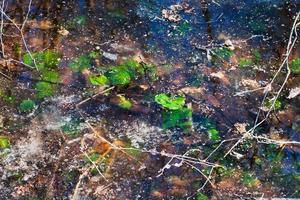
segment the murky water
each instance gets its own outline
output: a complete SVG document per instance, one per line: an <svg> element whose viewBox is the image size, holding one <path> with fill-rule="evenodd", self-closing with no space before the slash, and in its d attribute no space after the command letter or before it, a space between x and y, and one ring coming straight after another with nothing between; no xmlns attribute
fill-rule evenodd
<svg viewBox="0 0 300 200"><path fill-rule="evenodd" d="M0 63L1 74L0 79L0 112L1 137L10 139L10 146L1 141L0 199L198 199L242 199L258 197L283 197L300 198L300 161L299 146L262 144L253 139L246 140L237 146L232 153L224 158L225 153L233 146L236 141L222 143L222 141L241 137L244 129L250 129L254 124L259 107L269 107L261 104L264 94L259 88L266 86L282 62L294 18L299 11L300 2L295 0L279 1L258 0L240 1L208 1L200 0L172 1L145 0L141 1L128 0L50 1L33 1L23 32L25 41L35 59L36 65L29 57L19 31L12 22L21 27L27 13L28 1L2 1L5 6L5 12L11 21L3 17L3 38L5 54ZM299 86L299 75L295 72L289 80L286 88L280 96L275 112L257 129L255 134L266 135L270 138L299 141L299 98L287 99L290 89ZM131 81L127 84L114 84L115 79L109 77L116 70L125 66L128 59L143 66L143 74L138 76L117 78L117 82ZM157 103L156 96L162 93L185 96L185 101L180 109L169 110ZM110 82L102 85L92 82L91 78L106 75ZM299 57L299 47L298 42L290 57L291 61ZM195 160L184 161L173 155L184 155ZM206 161L218 166L213 168L201 161L213 152ZM246 90L256 91L241 96L235 94ZM278 89L283 79L282 74L274 86ZM114 146L137 149L114 150ZM25 100L31 100L35 105L22 104ZM215 151L219 144L223 144L219 150ZM191 149L195 151L184 154Z"/></svg>

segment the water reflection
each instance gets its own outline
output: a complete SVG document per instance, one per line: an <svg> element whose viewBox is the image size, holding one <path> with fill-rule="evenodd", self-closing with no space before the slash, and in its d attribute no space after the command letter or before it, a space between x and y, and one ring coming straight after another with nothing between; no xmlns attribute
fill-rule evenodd
<svg viewBox="0 0 300 200"><path fill-rule="evenodd" d="M294 16L300 5L297 1L224 1L215 2L202 0L183 1L181 10L177 13L182 19L175 23L162 17L162 9L171 9L170 6L179 2L170 0L166 1L153 0L137 1L108 0L102 1L91 0L63 1L33 1L30 17L24 33L32 51L42 51L46 49L54 49L62 54L59 71L62 83L58 95L72 95L89 97L97 88L90 89L87 79L89 73L99 72L101 68L120 63L123 58L133 57L150 61L158 65L160 74L158 82L151 82L146 79L138 80L131 86L125 88L118 88L109 95L94 99L81 107L83 113L103 135L111 140L115 139L124 146L133 141L127 142L132 138L142 143L141 147L153 148L180 154L188 149L201 147L201 153L209 152L213 143L205 138L204 125L218 130L225 139L233 136L232 128L238 122L253 123L255 117L253 105L257 105L260 95L245 98L233 97L240 80L246 77L261 82L269 78L268 68L261 70L236 70L240 57L251 57L254 51L261 52L260 65L278 65L285 50L286 41ZM110 196L131 199L140 195L144 200L150 196L154 199L177 199L193 195L204 179L191 168L187 167L170 169L164 177L156 177L157 171L170 160L156 155L146 155L141 158L149 167L144 171L137 171L143 167L135 163L141 162L108 150L110 157L105 157L105 162L110 163L111 168L105 170L122 194L116 194L112 191L106 191ZM161 131L160 109L153 103L153 95L162 92L178 93L183 88L189 90L202 88L205 92L204 97L187 96L187 101L193 105L194 130L191 135L187 135L181 130ZM257 156L265 153L261 146L254 144L240 150L247 155L236 163L244 169L256 172L256 167L271 166L275 171L278 163L277 156L272 154L270 163L257 165ZM70 61L86 53L99 48L108 55L116 55L117 59L105 58L97 59L90 69L82 73L72 71L68 66ZM228 39L234 43L236 47L234 58L213 63L208 57L205 49L199 50L196 46L218 46ZM56 177L58 183L62 185L57 191L62 190L62 196L66 197L71 194L79 174L77 170L64 171L64 167L70 167L69 163L61 161L63 163ZM8 15L19 23L23 21L27 11L27 1L8 1ZM134 109L125 111L117 106L113 97L120 93L135 101ZM208 186L205 192L218 196L219 191L232 183L232 188L238 189L236 183L216 174L221 180L216 188ZM71 116L70 123L80 123L81 116L73 110L66 109L56 101L52 106L62 110L65 115ZM36 72L27 71L18 76L21 83L31 81ZM289 156L285 161L290 168L296 157ZM21 38L17 37L13 42L17 45L22 46ZM235 173L250 179L250 175L239 171ZM4 27L12 33L16 31L9 24ZM268 183L260 188L263 193L269 189ZM81 165L79 161L69 158L74 165ZM94 187L99 181L94 179L89 186ZM266 125L261 129L266 132L271 128ZM104 145L96 148L100 151L106 150ZM63 29L69 32L65 35L58 32ZM11 41L10 36L4 36L5 41ZM225 164L233 160L219 160ZM258 177L264 177L260 169ZM290 188L286 188L286 192L294 192ZM107 195L97 191L102 195L107 199ZM28 82L27 87L35 84ZM299 54L297 50L292 57ZM49 172L54 171L50 165ZM284 125L281 129L288 130ZM273 148L268 153L277 150ZM139 173L132 175L132 171ZM205 171L207 169L197 166ZM13 95L9 90L8 95Z"/></svg>

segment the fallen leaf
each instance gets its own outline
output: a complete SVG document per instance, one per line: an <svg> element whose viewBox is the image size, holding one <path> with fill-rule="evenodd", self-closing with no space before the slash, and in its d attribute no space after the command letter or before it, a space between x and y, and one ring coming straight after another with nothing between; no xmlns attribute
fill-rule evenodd
<svg viewBox="0 0 300 200"><path fill-rule="evenodd" d="M63 27L60 27L60 29L58 31L59 34L63 36L67 36L69 33L69 31Z"/></svg>
<svg viewBox="0 0 300 200"><path fill-rule="evenodd" d="M180 21L181 20L183 19L181 17L178 13L177 15L177 11L164 9L162 11L162 17L170 21L171 22L175 22L175 23Z"/></svg>
<svg viewBox="0 0 300 200"><path fill-rule="evenodd" d="M250 87L252 89L256 89L260 87L261 87L259 83L255 80L247 79L242 79L241 84L246 87Z"/></svg>
<svg viewBox="0 0 300 200"><path fill-rule="evenodd" d="M53 28L54 26L52 22L48 20L36 21L38 20L30 20L32 21L28 21L28 23L31 28L35 28L39 29L46 30Z"/></svg>
<svg viewBox="0 0 300 200"><path fill-rule="evenodd" d="M221 82L222 83L226 85L229 85L230 83L227 77L226 76L225 72L221 71L220 71L216 73L211 73L210 75L211 77L219 79Z"/></svg>
<svg viewBox="0 0 300 200"><path fill-rule="evenodd" d="M205 98L208 102L210 104L217 108L218 108L222 105L221 104L217 98L215 96L211 95L206 95Z"/></svg>
<svg viewBox="0 0 300 200"><path fill-rule="evenodd" d="M296 88L291 89L288 97L287 98L287 99L291 99L294 98L300 94L300 87L296 87Z"/></svg>
<svg viewBox="0 0 300 200"><path fill-rule="evenodd" d="M115 61L118 59L118 55L117 54L113 54L108 52L103 52L102 56L103 54L103 58L104 57L110 60Z"/></svg>
<svg viewBox="0 0 300 200"><path fill-rule="evenodd" d="M184 93L184 94L192 97L196 99L200 99L204 93L204 89L202 87L196 88L198 87L186 87L179 90L179 91Z"/></svg>
<svg viewBox="0 0 300 200"><path fill-rule="evenodd" d="M242 134L247 132L246 128L248 124L246 123L237 123L235 124L234 125L235 129L240 133Z"/></svg>

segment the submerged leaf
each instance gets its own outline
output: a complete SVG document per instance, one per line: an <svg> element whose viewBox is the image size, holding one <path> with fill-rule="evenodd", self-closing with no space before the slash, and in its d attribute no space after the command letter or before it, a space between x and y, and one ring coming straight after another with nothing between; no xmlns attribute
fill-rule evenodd
<svg viewBox="0 0 300 200"><path fill-rule="evenodd" d="M43 70L41 76L41 77L43 81L47 81L53 83L58 83L59 81L59 73L54 71L47 70Z"/></svg>
<svg viewBox="0 0 300 200"><path fill-rule="evenodd" d="M272 109L277 110L281 109L282 105L282 103L278 98L275 102L275 104L273 100L270 100L266 101L265 106L270 109L273 103L274 103L274 108Z"/></svg>
<svg viewBox="0 0 300 200"><path fill-rule="evenodd" d="M131 81L131 77L127 70L122 69L124 68L117 67L113 67L112 69L108 71L105 75L106 75L109 81L112 85L128 85Z"/></svg>
<svg viewBox="0 0 300 200"><path fill-rule="evenodd" d="M156 66L155 66L151 64L144 64L144 70L146 74L147 74L151 81L155 81L158 80L157 71Z"/></svg>
<svg viewBox="0 0 300 200"><path fill-rule="evenodd" d="M80 72L87 68L90 68L91 66L91 58L87 55L82 55L79 57L74 59L69 65L70 68L76 72Z"/></svg>
<svg viewBox="0 0 300 200"><path fill-rule="evenodd" d="M204 194L200 192L199 191L196 195L196 200L209 200L209 198Z"/></svg>
<svg viewBox="0 0 300 200"><path fill-rule="evenodd" d="M74 20L75 23L81 26L84 26L87 22L87 17L83 15L76 17Z"/></svg>
<svg viewBox="0 0 300 200"><path fill-rule="evenodd" d="M138 75L144 75L145 72L143 66L138 62L132 59L128 59L130 60L126 60L123 64L124 68L130 75L132 79L136 79Z"/></svg>
<svg viewBox="0 0 300 200"><path fill-rule="evenodd" d="M241 183L249 187L257 187L259 184L259 180L251 175L251 174L247 172L243 172L241 179Z"/></svg>
<svg viewBox="0 0 300 200"><path fill-rule="evenodd" d="M100 55L101 54L97 51L93 51L89 53L89 57L93 59L95 59L99 57Z"/></svg>
<svg viewBox="0 0 300 200"><path fill-rule="evenodd" d="M214 49L212 52L215 57L220 58L224 60L229 60L234 54L234 52L228 48L224 47L222 47L220 48Z"/></svg>
<svg viewBox="0 0 300 200"><path fill-rule="evenodd" d="M163 111L162 115L163 127L164 129L168 129L172 128L177 127L184 129L190 128L192 125L192 119L191 121L192 115L192 110L189 108L181 108L183 109Z"/></svg>
<svg viewBox="0 0 300 200"><path fill-rule="evenodd" d="M163 107L171 110L175 110L180 109L184 106L185 102L185 97L183 96L170 96L166 94L162 93L160 94L155 96L155 102L159 104Z"/></svg>
<svg viewBox="0 0 300 200"><path fill-rule="evenodd" d="M60 54L55 51L51 50L47 50L43 52L30 53L32 54L26 53L23 57L23 62L27 65L34 67L34 59L35 61L36 67L40 70L52 68L57 68L59 64L59 60Z"/></svg>
<svg viewBox="0 0 300 200"><path fill-rule="evenodd" d="M28 112L34 109L35 105L34 101L33 101L29 99L27 100L23 100L19 107L20 112Z"/></svg>
<svg viewBox="0 0 300 200"><path fill-rule="evenodd" d="M249 67L249 66L253 65L253 61L250 59L245 58L241 58L240 60L239 58L239 66L243 68L245 67Z"/></svg>
<svg viewBox="0 0 300 200"><path fill-rule="evenodd" d="M207 131L208 133L209 139L213 141L219 141L221 139L219 133L219 131L217 129L213 128L212 128Z"/></svg>
<svg viewBox="0 0 300 200"><path fill-rule="evenodd" d="M261 61L262 57L262 56L259 50L258 51L257 49L253 51L253 55L255 62L257 62Z"/></svg>
<svg viewBox="0 0 300 200"><path fill-rule="evenodd" d="M73 119L67 122L62 126L61 125L61 129L64 133L73 138L76 138L80 133L80 120L76 119Z"/></svg>
<svg viewBox="0 0 300 200"><path fill-rule="evenodd" d="M8 137L4 136L0 136L0 147L1 149L10 148L10 141Z"/></svg>
<svg viewBox="0 0 300 200"><path fill-rule="evenodd" d="M38 98L43 98L52 96L54 94L54 90L53 86L49 83L45 82L38 82L35 87L35 88L37 92L37 94L36 94Z"/></svg>
<svg viewBox="0 0 300 200"><path fill-rule="evenodd" d="M99 75L101 76L90 76L89 79L90 83L95 86L100 86L107 85L109 82L108 78L104 75Z"/></svg>
<svg viewBox="0 0 300 200"><path fill-rule="evenodd" d="M122 108L126 109L130 109L132 107L132 103L123 96L120 95L119 97L119 101L118 106L120 106Z"/></svg>
<svg viewBox="0 0 300 200"><path fill-rule="evenodd" d="M43 51L42 58L43 56L43 61L45 65L46 68L56 68L59 64L59 54L57 52L49 50L48 50L44 52Z"/></svg>

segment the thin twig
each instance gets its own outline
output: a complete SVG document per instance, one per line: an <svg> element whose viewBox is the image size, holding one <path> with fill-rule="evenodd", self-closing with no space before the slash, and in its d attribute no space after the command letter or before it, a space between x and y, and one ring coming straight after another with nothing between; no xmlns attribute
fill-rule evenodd
<svg viewBox="0 0 300 200"><path fill-rule="evenodd" d="M275 104L280 95L284 88L290 76L291 72L289 66L289 56L294 48L295 45L298 38L298 36L297 29L300 24L298 22L300 17L300 13L299 11L295 18L290 34L287 46L285 57L282 63L270 82L265 88L265 94L263 99L261 105L264 105L268 95L271 91L272 90L272 86L277 79L277 78L282 71L285 66L286 66L287 72L285 76L284 80L272 101L270 108L262 120L258 121L261 112L261 108L259 108L258 114L257 114L254 126L245 133L244 134L227 152L224 157L225 157L232 152L231 151L246 139L249 138L249 139L254 138L258 139L258 136L253 135L255 130L268 119L275 106ZM274 143L276 144L280 143L281 144L287 144L291 143L294 144L298 144L298 142L294 141L277 141L273 140ZM269 139L268 139L264 140L267 141L273 141ZM258 142L262 142L259 139Z"/></svg>
<svg viewBox="0 0 300 200"><path fill-rule="evenodd" d="M94 95L93 96L86 99L82 101L77 104L76 103L76 108L80 108L78 107L85 103L97 97L98 96L103 94L109 91L114 89L116 87L114 86L111 87L106 89Z"/></svg>

